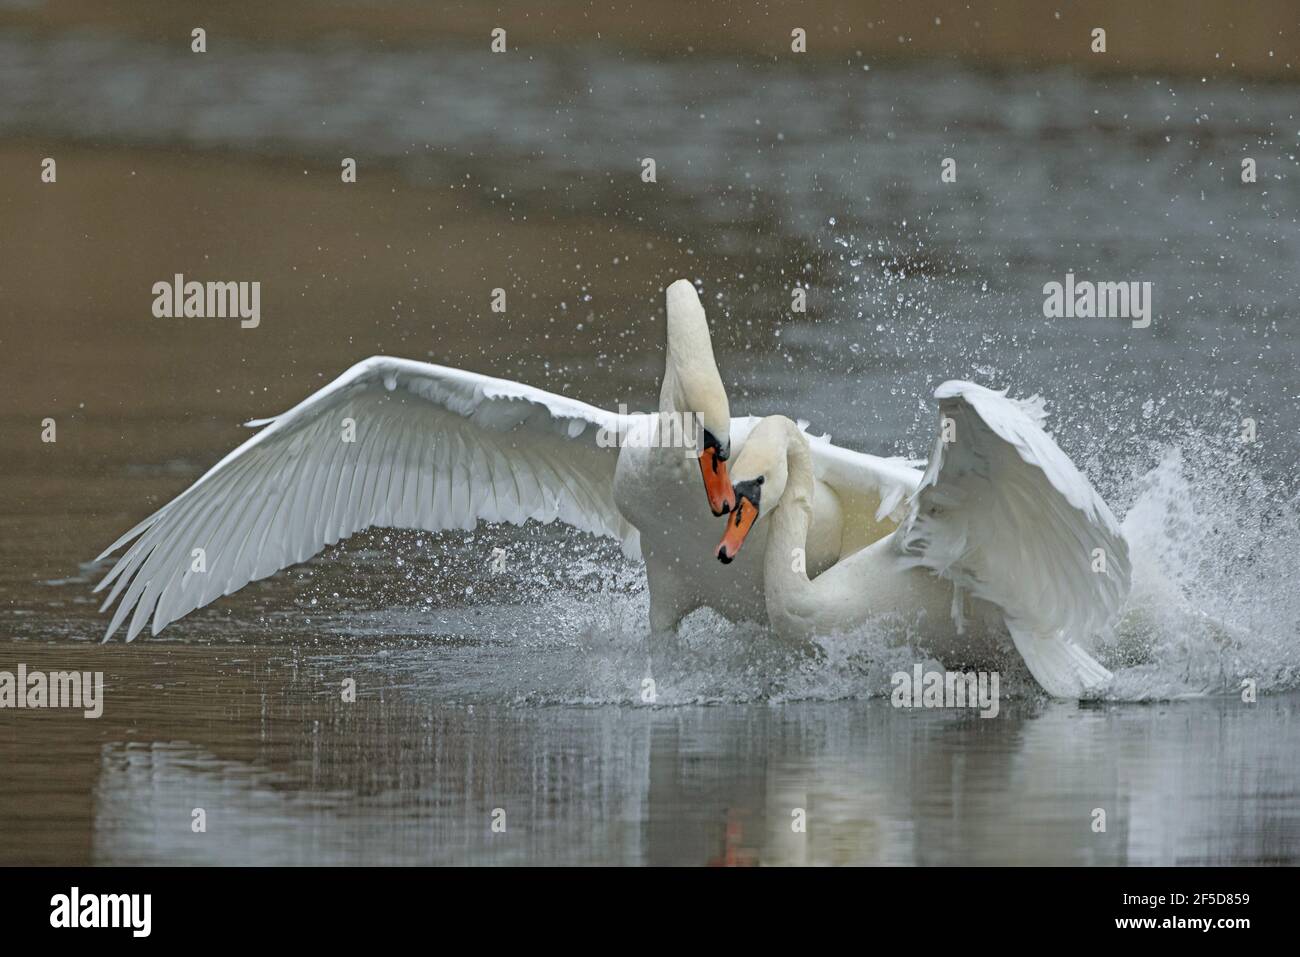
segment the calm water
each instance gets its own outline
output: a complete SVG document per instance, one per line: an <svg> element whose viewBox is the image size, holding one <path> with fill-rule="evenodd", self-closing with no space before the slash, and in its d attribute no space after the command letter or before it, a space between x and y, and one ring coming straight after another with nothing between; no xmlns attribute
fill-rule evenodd
<svg viewBox="0 0 1300 957"><path fill-rule="evenodd" d="M0 35L0 165L27 173L0 177L0 390L0 668L103 670L108 687L104 716L0 711L0 863L1297 863L1300 859L1300 596L1296 594L1300 250L1294 87L844 63L790 71L775 64L548 50L488 67L475 52L387 53L338 42L306 49L242 47L203 59L101 34ZM91 557L239 441L238 421L284 409L360 356L382 351L463 364L607 404L651 402L661 366L660 288L680 274L700 281L735 412L795 411L848 445L880 453L926 454L933 386L952 376L1047 396L1057 439L1121 514L1135 554L1135 594L1120 635L1101 655L1118 677L1109 701L1051 704L1007 661L999 717L890 708L889 674L926 657L881 628L826 641L812 657L778 648L762 631L697 612L669 648L648 645L643 574L603 544L551 528L429 535L375 532L191 615L156 639L101 645ZM175 270L262 280L266 320L256 334L149 323L149 284ZM1043 320L1041 286L1069 272L1094 280L1154 282L1156 321L1147 331L1113 320ZM505 328L485 324L482 291L504 281L523 293ZM314 185L362 153L357 206ZM50 152L61 157L59 193L42 192L29 171ZM790 315L788 288L810 284L809 315ZM494 546L512 554L506 575L484 573ZM645 155L660 161L653 193L636 176ZM58 444L38 442L44 415L60 420ZM1241 157L1258 160L1259 183L1239 183ZM958 183L938 182L942 157L958 159ZM639 703L645 676L656 678L657 705ZM1258 704L1239 699L1246 678L1262 690ZM791 831L793 809L807 811L807 834ZM193 809L206 811L207 833L191 832ZM1240 441L1248 417L1260 439Z"/></svg>

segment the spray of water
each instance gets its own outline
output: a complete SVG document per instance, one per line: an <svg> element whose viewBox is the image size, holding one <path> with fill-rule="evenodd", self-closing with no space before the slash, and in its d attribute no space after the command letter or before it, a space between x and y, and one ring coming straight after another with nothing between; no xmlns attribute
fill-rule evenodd
<svg viewBox="0 0 1300 957"><path fill-rule="evenodd" d="M644 572L591 538L540 530L511 539L506 549L518 571L474 599L457 586L460 579L484 581L469 568L508 530L487 530L467 536L469 550L449 549L439 540L420 541L423 558L403 559L409 590L454 593L456 607L420 602L424 623L435 606L436 630L445 641L457 636L466 643L452 662L444 645L422 645L404 658L413 675L440 675L439 690L472 697L532 704L670 705L858 698L888 695L891 675L920 663L942 668L904 621L880 619L809 645L791 646L755 624L729 622L706 608L687 617L670 639L649 634ZM1097 652L1116 677L1104 696L1109 700L1137 701L1240 694L1246 681L1263 694L1300 687L1300 595L1292 585L1300 543L1300 500L1279 501L1242 455L1223 443L1185 437L1182 444L1152 447L1158 464L1119 480L1114 497L1129 503L1122 522L1133 562L1133 592L1115 630L1102 641ZM1003 697L1032 697L1040 693L1012 650L986 666L1000 670ZM369 620L381 633L417 627L380 610L377 621L354 616L353 628ZM389 656L381 665L391 674L395 662Z"/></svg>

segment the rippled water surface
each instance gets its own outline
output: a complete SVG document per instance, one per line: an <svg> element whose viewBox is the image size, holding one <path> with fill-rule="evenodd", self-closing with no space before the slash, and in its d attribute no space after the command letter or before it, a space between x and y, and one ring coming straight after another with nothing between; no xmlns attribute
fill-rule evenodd
<svg viewBox="0 0 1300 957"><path fill-rule="evenodd" d="M662 864L999 863L1116 864L1295 863L1300 854L1294 738L1297 700L1289 694L1251 706L1214 701L1137 706L1010 702L997 719L895 710L882 700L648 708L449 701L434 674L512 659L502 650L457 651L437 639L342 641L338 638L283 647L174 642L83 651L5 644L2 653L105 670L110 704L99 722L61 714L22 714L22 731L4 736L0 852L9 863L652 863ZM336 691L343 676L360 676L358 701L344 705ZM808 812L806 836L790 830L795 808ZM193 809L206 811L207 834L191 832ZM1095 807L1108 811L1106 833L1091 830ZM505 833L490 830L496 808L505 810Z"/></svg>
<svg viewBox="0 0 1300 957"><path fill-rule="evenodd" d="M0 668L103 670L108 690L102 719L60 712L0 711L0 863L923 863L1185 864L1300 862L1300 619L1297 484L1300 100L1293 85L870 63L859 57L792 70L769 62L544 49L488 68L474 51L382 52L342 40L302 49L239 45L207 60L106 34L33 34L0 31L0 323ZM810 655L701 610L664 646L649 642L643 574L607 544L549 527L425 535L377 530L191 615L155 638L101 646L92 557L240 441L239 421L281 411L361 357L378 351L467 366L609 405L650 405L662 365L662 286L681 274L699 282L735 413L794 412L856 449L923 457L932 439L934 386L953 377L1045 396L1057 439L1122 517L1135 557L1135 592L1120 633L1100 654L1118 677L1107 700L1076 705L1042 699L1014 659L1005 663L999 716L890 708L889 675L927 657L881 627L826 640ZM263 281L265 321L255 332L150 320L148 288L177 272ZM1041 286L1066 276L1153 282L1156 319L1147 331L1117 320L1044 320ZM60 158L59 192L44 191L30 171L51 152ZM356 192L338 193L337 157L362 156ZM489 314L485 289L511 287L510 318ZM657 157L660 182L651 190L637 176L639 157ZM789 313L789 288L810 286L808 314ZM958 159L957 184L937 178L943 156ZM1258 160L1259 183L1239 182L1244 156ZM511 555L503 575L485 571L496 547ZM59 442L39 442L44 417L59 420Z"/></svg>

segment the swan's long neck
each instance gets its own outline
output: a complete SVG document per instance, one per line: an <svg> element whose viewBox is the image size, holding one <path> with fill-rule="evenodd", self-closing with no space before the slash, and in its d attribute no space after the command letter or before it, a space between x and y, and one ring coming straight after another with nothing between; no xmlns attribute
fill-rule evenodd
<svg viewBox="0 0 1300 957"><path fill-rule="evenodd" d="M771 523L765 561L765 598L770 620L782 632L805 631L799 624L808 618L802 611L815 606L812 583L806 572L807 537L811 521L815 478L807 441L792 423L787 423L787 483L779 503L769 517Z"/></svg>
<svg viewBox="0 0 1300 957"><path fill-rule="evenodd" d="M706 317L697 301L688 306L667 309L666 367L660 395L660 412L695 413L702 416L720 417L723 422L729 421L727 398L715 360Z"/></svg>

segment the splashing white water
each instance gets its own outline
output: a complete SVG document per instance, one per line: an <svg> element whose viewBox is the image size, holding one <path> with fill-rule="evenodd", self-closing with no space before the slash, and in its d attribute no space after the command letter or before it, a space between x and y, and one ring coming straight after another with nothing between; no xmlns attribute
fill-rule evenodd
<svg viewBox="0 0 1300 957"><path fill-rule="evenodd" d="M1126 700L1238 693L1248 679L1262 692L1295 688L1300 673L1300 596L1294 586L1300 540L1297 502L1271 499L1265 483L1249 473L1243 479L1232 463L1216 462L1194 470L1181 448L1169 447L1158 465L1140 480L1140 493L1122 522L1133 560L1133 589L1113 643L1108 647L1107 663L1117 672L1111 695Z"/></svg>
<svg viewBox="0 0 1300 957"><path fill-rule="evenodd" d="M497 527L438 535L379 530L280 579L286 598L265 596L261 618L246 619L217 610L200 611L166 636L267 641L289 632L356 640L343 653L357 666L427 690L431 699L540 704L673 705L887 697L895 672L940 666L900 621L876 620L808 646L790 646L755 624L733 623L705 608L689 616L667 642L650 636L645 571L602 541L557 527L531 525L523 530ZM1129 504L1122 524L1131 549L1134 588L1114 633L1096 652L1116 676L1105 695L1108 700L1136 701L1239 694L1249 678L1262 695L1300 687L1300 592L1292 583L1300 554L1300 500L1282 500L1238 457L1192 438L1148 456L1157 466L1119 482L1107 498ZM978 666L999 671L1003 698L1037 698L1042 694L1012 649ZM483 567L498 546L509 554L505 573L485 575Z"/></svg>
<svg viewBox="0 0 1300 957"><path fill-rule="evenodd" d="M1097 650L1116 677L1104 695L1108 700L1136 701L1239 694L1249 679L1261 694L1300 686L1300 593L1292 586L1300 545L1297 501L1278 502L1259 477L1215 459L1196 469L1181 449L1169 446L1154 469L1135 479L1123 525L1133 560L1133 590L1113 636ZM648 633L643 575L631 568L615 589L582 595L549 591L545 614L552 626L543 647L530 645L528 666L520 671L508 668L498 689L526 702L675 704L836 699L888 695L891 676L929 658L926 648L911 641L903 623L879 620L847 633L820 639L814 647L791 647L757 625L732 623L705 609L687 617L672 640L657 643ZM1001 671L1004 697L1034 696L1038 689L1013 651L988 664ZM580 565L577 574L589 574L592 568Z"/></svg>

